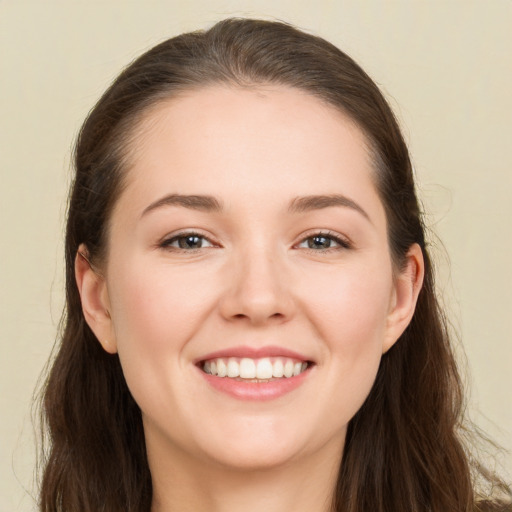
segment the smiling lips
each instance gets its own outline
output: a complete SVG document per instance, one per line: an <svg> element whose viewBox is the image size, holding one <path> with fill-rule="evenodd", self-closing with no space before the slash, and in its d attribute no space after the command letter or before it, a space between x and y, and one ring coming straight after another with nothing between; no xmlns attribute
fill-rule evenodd
<svg viewBox="0 0 512 512"><path fill-rule="evenodd" d="M217 358L205 361L202 365L203 372L211 375L220 377L237 378L246 380L267 381L274 378L289 378L297 376L307 369L309 363L290 358L282 357L267 357L258 359L246 358L237 358L231 357L227 359L223 358Z"/></svg>
<svg viewBox="0 0 512 512"><path fill-rule="evenodd" d="M295 389L303 383L313 367L314 363L301 355L294 352L276 347L268 347L257 349L245 347L240 347L218 352L209 355L198 361L197 365L206 381L215 389L238 399L247 400L271 400L284 395Z"/></svg>

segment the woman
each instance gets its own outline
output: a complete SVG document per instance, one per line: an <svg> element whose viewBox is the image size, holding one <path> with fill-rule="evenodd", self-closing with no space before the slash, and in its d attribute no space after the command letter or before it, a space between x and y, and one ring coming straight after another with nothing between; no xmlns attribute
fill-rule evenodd
<svg viewBox="0 0 512 512"><path fill-rule="evenodd" d="M225 20L207 31L174 37L149 51L124 70L91 112L80 133L75 152L76 175L70 197L66 240L67 308L62 342L45 387L44 408L50 443L42 485L41 511L86 511L285 510L306 511L464 511L489 509L474 490L466 451L460 439L461 388L443 317L436 301L432 272L407 149L391 110L370 78L347 56L323 40L283 24L251 20Z"/></svg>

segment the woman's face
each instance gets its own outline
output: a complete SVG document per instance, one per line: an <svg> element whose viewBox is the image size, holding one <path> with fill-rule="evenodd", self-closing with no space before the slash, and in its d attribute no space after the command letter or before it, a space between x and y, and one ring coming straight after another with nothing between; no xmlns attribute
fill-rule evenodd
<svg viewBox="0 0 512 512"><path fill-rule="evenodd" d="M101 277L89 273L102 314L85 315L106 350L118 352L129 388L141 408L150 460L163 456L184 457L202 464L213 462L236 468L259 468L278 465L324 452L340 458L347 425L371 390L382 354L392 345L408 323L414 307L418 257L400 274L394 274L388 246L385 213L373 182L371 161L364 135L346 116L310 95L284 87L231 88L220 86L193 91L161 104L147 115L137 131L125 188L114 209L110 223L108 259Z"/></svg>

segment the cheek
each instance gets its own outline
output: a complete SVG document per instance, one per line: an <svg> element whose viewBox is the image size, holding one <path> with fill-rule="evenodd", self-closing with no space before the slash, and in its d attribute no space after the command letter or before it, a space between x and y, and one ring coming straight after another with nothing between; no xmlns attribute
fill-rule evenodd
<svg viewBox="0 0 512 512"><path fill-rule="evenodd" d="M146 261L126 261L116 266L111 275L112 285L108 291L111 298L112 315L118 350L121 358L127 365L133 361L134 365L141 366L144 361L156 361L156 364L176 364L176 356L181 354L215 303L215 298L208 295L211 288L204 280L185 272L171 270L165 265L151 267Z"/></svg>
<svg viewBox="0 0 512 512"><path fill-rule="evenodd" d="M392 289L391 271L385 273L382 268L372 271L371 265L359 268L353 268L351 272L340 272L337 277L325 278L322 282L316 279L316 288L308 287L315 290L315 300L310 300L309 315L325 345L323 364L327 370L325 388L337 390L328 401L328 406L340 424L345 424L353 417L368 395L373 384L380 364L385 336Z"/></svg>
<svg viewBox="0 0 512 512"><path fill-rule="evenodd" d="M361 354L375 346L379 345L383 342L391 302L392 290L392 282L391 271L384 270L382 266L363 265L354 267L347 271L343 268L336 274L324 275L320 281L318 273L313 281L303 291L309 290L308 310L323 339L327 341L330 350L340 355Z"/></svg>
<svg viewBox="0 0 512 512"><path fill-rule="evenodd" d="M168 337L171 325L178 330L173 332L179 337L180 331L180 321L186 327L186 320L182 317L189 310L193 310L200 297L199 289L192 283L186 284L186 276L179 272L171 272L163 265L151 268L151 263L135 260L135 262L126 261L117 265L111 275L109 291L116 330L122 340L141 330L157 330L163 326L167 326L166 333Z"/></svg>
<svg viewBox="0 0 512 512"><path fill-rule="evenodd" d="M180 376L186 367L188 344L200 328L215 301L208 293L209 285L202 279L194 280L190 273L173 271L166 265L152 265L134 258L117 264L109 274L112 285L108 288L111 301L111 313L116 337L118 352L126 381L135 400L146 415L154 416L163 415L162 423L171 425L174 430L178 429L178 414L169 414L169 411L181 411L185 409L182 405L187 402L187 389L181 386Z"/></svg>

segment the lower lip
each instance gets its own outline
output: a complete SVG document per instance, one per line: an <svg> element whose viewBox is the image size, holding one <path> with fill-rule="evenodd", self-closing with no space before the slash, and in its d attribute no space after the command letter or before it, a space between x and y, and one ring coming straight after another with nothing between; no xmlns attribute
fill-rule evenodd
<svg viewBox="0 0 512 512"><path fill-rule="evenodd" d="M267 382L246 382L232 378L213 376L204 372L199 369L204 378L212 387L221 392L241 400L264 401L276 399L285 395L296 389L305 382L305 379L309 376L311 369L309 368L299 375L287 378L281 378Z"/></svg>

